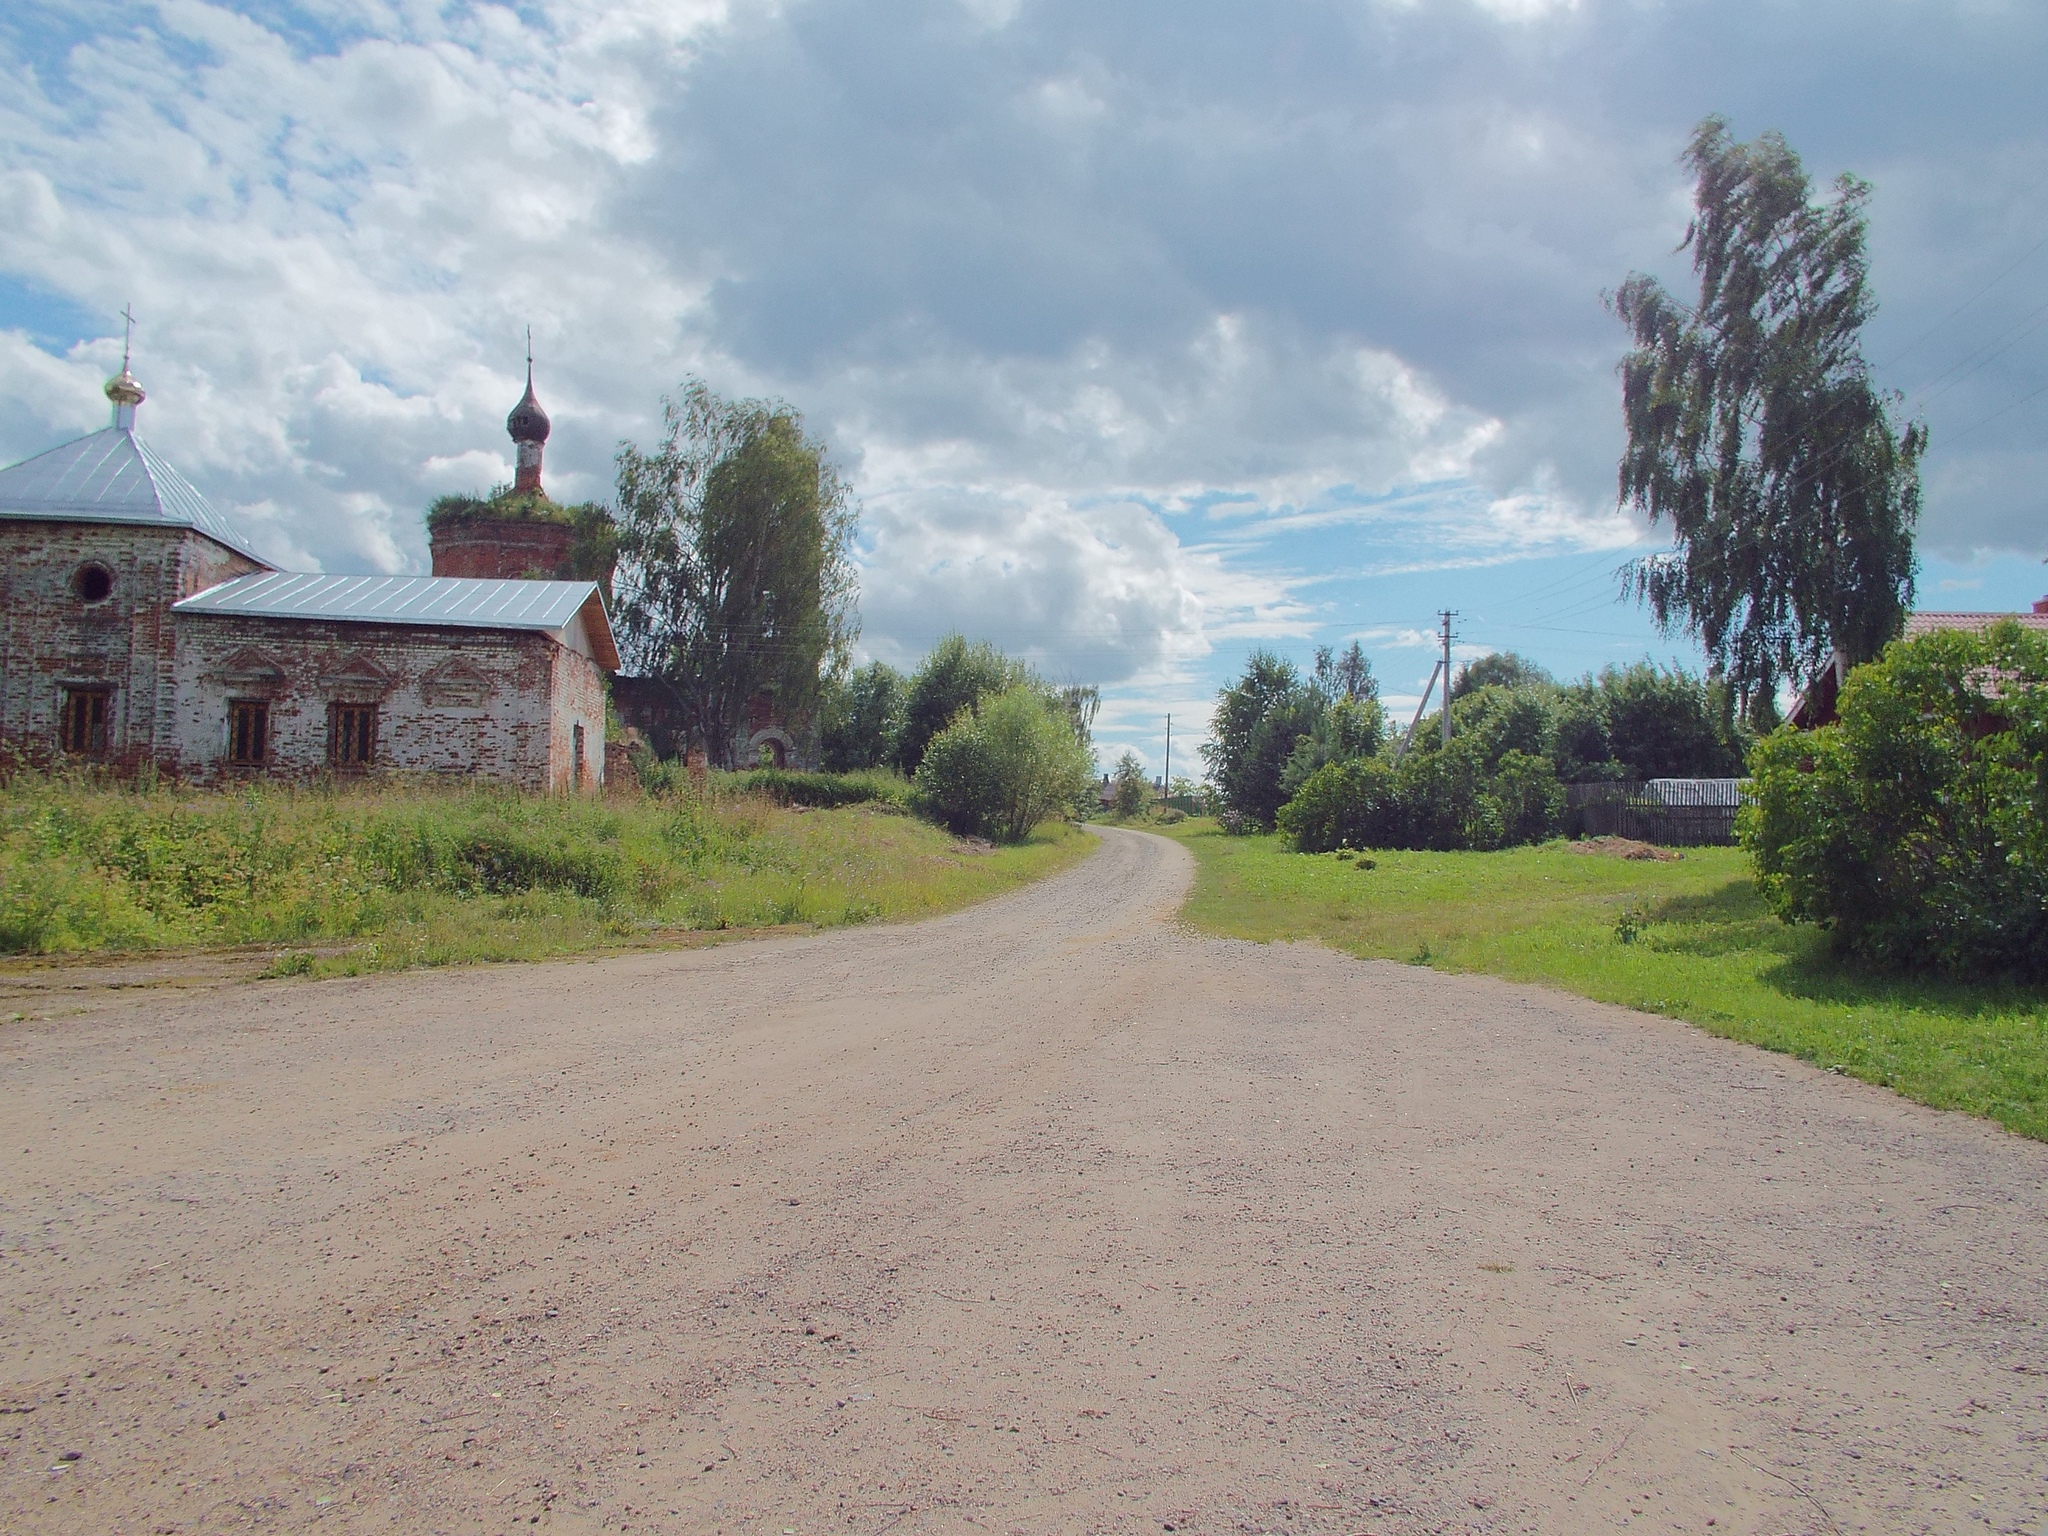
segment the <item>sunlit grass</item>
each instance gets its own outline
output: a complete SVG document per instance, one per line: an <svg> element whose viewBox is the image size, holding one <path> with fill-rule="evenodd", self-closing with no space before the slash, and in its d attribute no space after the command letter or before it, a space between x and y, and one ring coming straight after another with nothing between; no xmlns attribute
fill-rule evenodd
<svg viewBox="0 0 2048 1536"><path fill-rule="evenodd" d="M1081 858L1094 842L1071 827L1051 825L1014 849L965 844L885 803L819 810L780 807L757 795L673 795L597 800L526 796L500 790L397 783L300 788L260 785L225 793L162 787L145 789L20 774L0 792L0 951L34 956L276 944L272 974L337 974L482 960L521 959L775 927L819 928L931 915L1010 889Z"/></svg>
<svg viewBox="0 0 2048 1536"><path fill-rule="evenodd" d="M1574 852L1563 842L1492 853L1370 852L1370 869L1335 855L1296 855L1278 836L1228 837L1206 820L1160 829L1194 850L1200 871L1185 916L1208 931L1264 941L1313 937L1356 955L1547 984L1593 999L1662 1014L1891 1088L1923 1103L1986 1116L2026 1135L2048 1140L2048 991L1997 984L1970 986L1874 973L1836 961L1820 932L1784 926L1764 908L1738 849L1693 849L1677 862L1639 862Z"/></svg>

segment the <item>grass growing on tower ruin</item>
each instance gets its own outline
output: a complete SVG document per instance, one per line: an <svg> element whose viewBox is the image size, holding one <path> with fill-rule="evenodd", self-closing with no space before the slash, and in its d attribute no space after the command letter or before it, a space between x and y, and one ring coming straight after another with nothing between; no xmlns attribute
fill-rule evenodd
<svg viewBox="0 0 2048 1536"><path fill-rule="evenodd" d="M796 925L822 927L932 915L1011 889L1081 858L1093 841L1068 826L1047 827L1019 847L992 850L961 842L883 802L820 810L775 805L760 794L665 795L601 800L527 796L504 790L389 781L304 788L259 784L222 792L17 774L0 791L0 954L97 955L222 946L274 945L273 974L346 974L468 961L530 959L608 947L677 941L687 935Z"/></svg>
<svg viewBox="0 0 2048 1536"><path fill-rule="evenodd" d="M1298 854L1278 836L1229 837L1207 819L1161 828L1195 853L1199 872L1183 916L1207 931L1261 941L1316 939L1355 955L1552 985L1584 997L1664 1015L1890 1088L1920 1102L1991 1118L2024 1135L2048 1140L2048 990L1992 982L1976 985L1879 973L1837 961L1819 931L1785 926L1766 909L1737 848L1688 849L1676 862L1647 862L1584 854L1561 842L1489 853L1371 852L1355 856Z"/></svg>

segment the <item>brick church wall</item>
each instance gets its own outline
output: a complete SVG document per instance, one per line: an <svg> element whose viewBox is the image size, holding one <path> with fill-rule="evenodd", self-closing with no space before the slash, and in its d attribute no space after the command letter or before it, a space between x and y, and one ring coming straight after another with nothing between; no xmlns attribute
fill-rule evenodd
<svg viewBox="0 0 2048 1536"><path fill-rule="evenodd" d="M536 519L478 518L448 521L430 529L431 572L437 576L495 579L565 579L571 577L573 529L567 524Z"/></svg>
<svg viewBox="0 0 2048 1536"><path fill-rule="evenodd" d="M589 655L589 646L579 617L569 627L570 644L554 646L550 761L555 785L561 788L597 789L603 785L606 760L605 728L607 696L606 674ZM575 727L583 725L580 769L576 757Z"/></svg>
<svg viewBox="0 0 2048 1536"><path fill-rule="evenodd" d="M177 616L177 755L188 776L213 781L249 772L228 763L229 704L238 699L268 703L268 761L262 771L276 777L308 777L330 768L331 709L340 704L368 703L378 706L375 767L396 771L482 778L535 791L567 791L572 788L574 727L584 726L585 789L601 785L604 750L604 679L597 662L543 633L190 614Z"/></svg>
<svg viewBox="0 0 2048 1536"><path fill-rule="evenodd" d="M107 693L108 761L127 767L168 756L176 682L170 604L221 581L263 569L256 562L190 530L167 527L0 519L0 748L40 762L56 755L60 701L67 687L101 688ZM106 599L89 603L80 598L77 583L82 568L97 565L112 578Z"/></svg>

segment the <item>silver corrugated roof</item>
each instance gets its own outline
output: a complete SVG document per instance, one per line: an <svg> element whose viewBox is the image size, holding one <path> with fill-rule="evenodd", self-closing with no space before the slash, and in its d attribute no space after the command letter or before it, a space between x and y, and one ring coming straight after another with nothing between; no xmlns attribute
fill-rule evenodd
<svg viewBox="0 0 2048 1536"><path fill-rule="evenodd" d="M1734 778L1707 778L1695 779L1663 778L1644 781L1647 795L1667 805L1677 807L1703 806L1736 807L1741 804L1741 787L1746 781Z"/></svg>
<svg viewBox="0 0 2048 1536"><path fill-rule="evenodd" d="M363 576L274 573L238 577L175 603L174 613L356 622L558 631L585 612L587 633L600 663L616 671L618 661L598 586L592 581L496 580L423 576Z"/></svg>
<svg viewBox="0 0 2048 1536"><path fill-rule="evenodd" d="M175 611L311 619L556 630L568 623L597 590L594 582L472 579L468 578L274 573L241 577L200 592L175 604Z"/></svg>
<svg viewBox="0 0 2048 1536"><path fill-rule="evenodd" d="M157 524L194 529L252 559L262 559L228 520L190 483L130 431L110 426L0 471L0 518Z"/></svg>

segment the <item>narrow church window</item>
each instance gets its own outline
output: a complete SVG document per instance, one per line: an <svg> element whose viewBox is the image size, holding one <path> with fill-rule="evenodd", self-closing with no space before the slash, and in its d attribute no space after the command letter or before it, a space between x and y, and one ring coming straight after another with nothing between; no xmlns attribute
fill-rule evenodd
<svg viewBox="0 0 2048 1536"><path fill-rule="evenodd" d="M371 767L375 761L377 710L374 704L336 704L330 707L330 763L337 769L353 770Z"/></svg>
<svg viewBox="0 0 2048 1536"><path fill-rule="evenodd" d="M72 585L75 595L84 603L95 604L105 600L112 592L113 576L106 566L96 563L89 563L80 567L73 577Z"/></svg>
<svg viewBox="0 0 2048 1536"><path fill-rule="evenodd" d="M65 689L60 709L59 732L60 747L64 752L94 758L105 757L107 750L107 710L109 695L105 689Z"/></svg>
<svg viewBox="0 0 2048 1536"><path fill-rule="evenodd" d="M268 730L268 705L266 701L232 701L229 706L229 763L237 767L260 767L267 762Z"/></svg>
<svg viewBox="0 0 2048 1536"><path fill-rule="evenodd" d="M572 726L572 787L580 791L584 785L585 765L585 727L579 722Z"/></svg>

